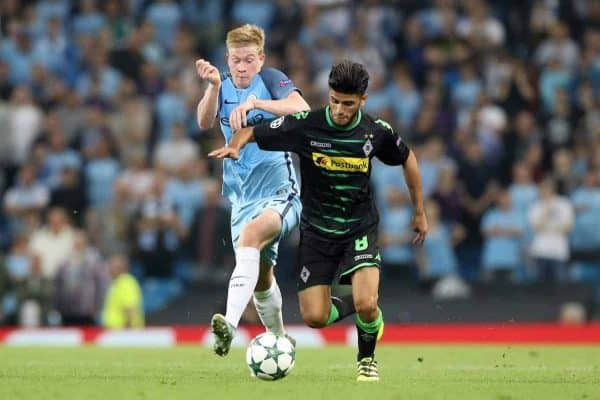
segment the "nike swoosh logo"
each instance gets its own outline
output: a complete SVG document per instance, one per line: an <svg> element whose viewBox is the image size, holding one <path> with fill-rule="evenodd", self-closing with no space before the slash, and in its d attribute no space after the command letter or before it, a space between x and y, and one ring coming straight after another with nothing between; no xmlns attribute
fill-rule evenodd
<svg viewBox="0 0 600 400"><path fill-rule="evenodd" d="M227 104L238 104L238 101L232 101L224 100L224 103Z"/></svg>

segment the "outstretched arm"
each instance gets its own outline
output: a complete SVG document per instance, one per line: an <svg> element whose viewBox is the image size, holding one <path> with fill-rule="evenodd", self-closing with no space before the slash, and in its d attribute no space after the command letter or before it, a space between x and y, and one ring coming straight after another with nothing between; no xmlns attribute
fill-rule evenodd
<svg viewBox="0 0 600 400"><path fill-rule="evenodd" d="M254 99L254 107L278 116L286 115L301 111L310 111L310 107L303 97L296 90L283 99L276 100Z"/></svg>
<svg viewBox="0 0 600 400"><path fill-rule="evenodd" d="M428 225L424 209L422 187L420 174L417 160L412 150L411 149L404 165L404 174L407 185L409 189L410 195L414 210L414 214L412 224L413 229L417 234L413 240L413 244L421 244L424 242L428 229Z"/></svg>
<svg viewBox="0 0 600 400"><path fill-rule="evenodd" d="M239 152L244 146L250 142L254 141L254 134L253 136L254 127L249 127L240 129L233 134L231 141L228 146L223 147L215 150L209 153L208 156L212 158L219 158L217 159L230 158L237 160L239 157Z"/></svg>
<svg viewBox="0 0 600 400"><path fill-rule="evenodd" d="M285 98L273 100L250 98L232 111L229 118L231 128L235 130L239 129L247 125L247 113L254 109L259 109L268 112L277 116L281 116L290 114L301 111L309 111L310 107L298 91L294 91Z"/></svg>

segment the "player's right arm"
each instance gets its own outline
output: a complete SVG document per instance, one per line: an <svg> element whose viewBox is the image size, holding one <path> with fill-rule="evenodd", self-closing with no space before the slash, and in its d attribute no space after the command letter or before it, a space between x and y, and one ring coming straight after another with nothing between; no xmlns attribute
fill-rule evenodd
<svg viewBox="0 0 600 400"><path fill-rule="evenodd" d="M219 95L221 84L221 77L218 69L209 62L203 59L196 60L196 66L197 72L201 80L209 82L204 94L197 107L197 120L198 124L201 129L210 129L214 124L218 110Z"/></svg>
<svg viewBox="0 0 600 400"><path fill-rule="evenodd" d="M209 157L218 158L227 158L238 159L240 150L249 142L256 141L260 149L272 151L297 151L300 145L302 128L306 125L305 121L309 112L305 111L287 116L283 116L269 122L258 125L237 130L227 146L213 151L208 154Z"/></svg>
<svg viewBox="0 0 600 400"><path fill-rule="evenodd" d="M208 157L221 159L226 158L230 158L235 160L239 159L239 152L244 146L250 142L254 141L254 134L253 136L254 127L248 127L237 130L232 137L231 142L227 146L214 150L208 154Z"/></svg>

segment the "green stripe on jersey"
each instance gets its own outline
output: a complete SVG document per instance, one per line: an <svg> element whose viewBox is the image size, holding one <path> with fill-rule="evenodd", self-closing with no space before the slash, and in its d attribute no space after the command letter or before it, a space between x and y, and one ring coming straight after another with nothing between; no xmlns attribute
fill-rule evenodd
<svg viewBox="0 0 600 400"><path fill-rule="evenodd" d="M342 209L343 211L347 210L347 208L343 206L337 204L325 203L321 203L323 206L335 208Z"/></svg>
<svg viewBox="0 0 600 400"><path fill-rule="evenodd" d="M357 186L347 185L334 185L333 188L339 190L361 190L362 188Z"/></svg>
<svg viewBox="0 0 600 400"><path fill-rule="evenodd" d="M334 142L345 143L359 143L364 144L366 140L362 139L343 139L331 138L326 139Z"/></svg>
<svg viewBox="0 0 600 400"><path fill-rule="evenodd" d="M361 221L361 218L353 218L347 219L339 217L332 217L325 215L323 215L322 218L332 220L336 222L343 223L349 223L354 222Z"/></svg>
<svg viewBox="0 0 600 400"><path fill-rule="evenodd" d="M345 155L350 156L356 155L353 152L336 150L332 149L320 149L320 150L321 153L330 154Z"/></svg>
<svg viewBox="0 0 600 400"><path fill-rule="evenodd" d="M320 226L314 223L311 223L311 225L315 227L324 232L333 234L342 235L347 233L351 230L349 229L339 230L335 229L331 229Z"/></svg>
<svg viewBox="0 0 600 400"><path fill-rule="evenodd" d="M337 178L353 177L355 175L346 173L338 172L330 172L322 170L321 169L321 173L327 176Z"/></svg>
<svg viewBox="0 0 600 400"><path fill-rule="evenodd" d="M321 141L325 140L333 142L342 143L356 143L363 144L367 141L364 139L351 139L331 138L329 137L325 139L322 137L318 137L310 135L305 135L310 139L312 139ZM326 148L322 148L318 150L321 152L325 152ZM348 155L352 155L355 153L351 152L348 152ZM330 150L328 151L338 151L336 150L328 149Z"/></svg>

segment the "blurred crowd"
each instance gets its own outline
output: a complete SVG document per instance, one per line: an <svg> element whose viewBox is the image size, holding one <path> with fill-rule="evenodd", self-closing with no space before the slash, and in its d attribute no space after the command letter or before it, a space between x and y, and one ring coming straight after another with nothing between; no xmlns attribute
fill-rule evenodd
<svg viewBox="0 0 600 400"><path fill-rule="evenodd" d="M314 109L327 101L327 76L332 62L346 57L366 64L371 76L366 111L388 120L415 151L420 162L431 230L424 248L411 247L410 205L400 169L374 165L374 189L381 215L380 242L387 275L407 272L411 279L431 283L439 295L467 295L469 281L539 282L600 281L600 2L592 0L559 1L411 0L200 0L3 0L0 4L0 194L2 201L0 224L0 321L17 321L24 304L38 303L38 324L100 323L110 277L107 259L121 253L118 270L139 280L146 310L158 310L196 281L223 283L233 267L228 205L220 196L220 163L207 160L206 153L223 142L218 127L201 132L196 122L196 107L204 89L197 77L193 61L203 56L225 71L225 32L242 23L254 23L266 29L267 64L287 73ZM279 264L293 265L293 259L285 261L286 250Z"/></svg>

